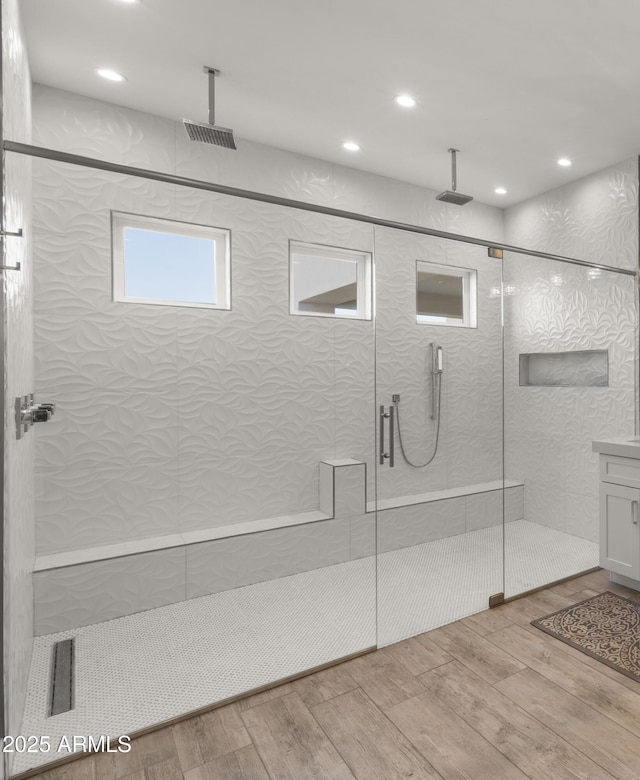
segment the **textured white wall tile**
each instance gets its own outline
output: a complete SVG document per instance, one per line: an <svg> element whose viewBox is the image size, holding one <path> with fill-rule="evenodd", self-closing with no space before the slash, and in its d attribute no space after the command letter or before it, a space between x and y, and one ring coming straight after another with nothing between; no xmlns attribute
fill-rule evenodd
<svg viewBox="0 0 640 780"><path fill-rule="evenodd" d="M524 481L525 519L590 540L596 539L597 495L597 463L591 450L591 442L597 438L633 436L635 423L635 296L633 279L606 272L558 264L545 260L510 256L505 259L505 288L510 292L505 297L505 466L507 477ZM595 350L609 351L609 387L518 387L519 353Z"/></svg>
<svg viewBox="0 0 640 780"><path fill-rule="evenodd" d="M15 437L14 398L33 392L33 302L31 176L31 160L7 153L4 160L5 170L4 215L6 230L23 229L23 238L7 237L4 241L4 263L10 266L20 262L21 271L3 271L2 335L4 358L4 546L4 587L5 733L16 735L20 730L33 643L33 590L31 578L34 556L34 527L33 474L34 440L33 432L18 442ZM25 41L21 27L17 0L2 2L2 117L4 138L31 144L31 85Z"/></svg>
<svg viewBox="0 0 640 780"><path fill-rule="evenodd" d="M289 198L330 206L333 195L333 164L324 161L307 157L253 142L238 140L238 153L190 141L181 123L176 123L176 152L177 158L176 173L183 176L212 181L244 189L250 189Z"/></svg>
<svg viewBox="0 0 640 780"><path fill-rule="evenodd" d="M173 172L175 165L175 123L169 120L67 92L49 88L34 84L34 143L72 153L100 158L133 166Z"/></svg>
<svg viewBox="0 0 640 780"><path fill-rule="evenodd" d="M367 513L349 519L350 535L350 559L352 560L375 555L377 546L376 533L376 517L375 513Z"/></svg>
<svg viewBox="0 0 640 780"><path fill-rule="evenodd" d="M431 341L443 347L444 371L442 376L440 430L437 455L426 468L415 469L404 463L396 434L396 465L394 469L380 468L378 475L378 497L386 498L496 480L502 478L502 343L500 298L492 296L492 289L500 286L500 264L487 258L485 252L475 247L453 246L451 242L384 229L376 229L376 282L377 288L376 337L378 361L376 367L377 404L389 405L393 393L400 394L400 426L405 451L412 462L423 465L433 456L437 428L436 421L431 419L433 391L431 372ZM478 270L478 329L469 329L417 324L415 298L416 259Z"/></svg>
<svg viewBox="0 0 640 780"><path fill-rule="evenodd" d="M349 521L345 518L338 520L328 520L295 527L264 532L187 546L187 598L191 598L277 578L346 561L349 557Z"/></svg>
<svg viewBox="0 0 640 780"><path fill-rule="evenodd" d="M335 467L335 517L340 518L349 517L365 513L365 464L357 465L341 466Z"/></svg>
<svg viewBox="0 0 640 780"><path fill-rule="evenodd" d="M510 522L524 518L524 487L507 488L504 492L504 496L505 506L504 510L505 514L505 522Z"/></svg>
<svg viewBox="0 0 640 780"><path fill-rule="evenodd" d="M177 602L185 599L185 548L176 548L120 558L112 560L74 566L34 574L34 581L36 605L35 624L36 635L51 633L112 619L125 615Z"/></svg>
<svg viewBox="0 0 640 780"><path fill-rule="evenodd" d="M36 485L36 503L38 522L37 553L43 554L103 545L131 539L139 539L177 532L178 492L175 454L171 462L150 464L116 463L109 460L102 464L89 467L44 471L40 463Z"/></svg>
<svg viewBox="0 0 640 780"><path fill-rule="evenodd" d="M335 516L334 505L334 468L326 463L319 463L319 510L325 514L331 516Z"/></svg>
<svg viewBox="0 0 640 780"><path fill-rule="evenodd" d="M542 251L565 255L611 266L635 269L638 264L638 159L632 158L505 210L505 233L507 243Z"/></svg>
<svg viewBox="0 0 640 780"><path fill-rule="evenodd" d="M493 491L485 493L466 496L466 531L474 531L479 529L503 524L503 495L502 491Z"/></svg>
<svg viewBox="0 0 640 780"><path fill-rule="evenodd" d="M459 534L465 532L466 497L461 497L402 507L378 512L378 552L386 552Z"/></svg>
<svg viewBox="0 0 640 780"><path fill-rule="evenodd" d="M42 163L36 170L38 204L37 263L44 273L36 295L38 310L36 340L39 393L59 400L56 424L41 437L37 468L54 494L39 501L42 530L41 551L64 550L71 539L99 543L101 520L86 524L82 496L96 492L97 485L80 485L60 474L62 466L78 477L89 465L112 475L121 463L177 470L180 515L170 522L171 500L157 514L157 529L150 529L147 517L114 518L112 531L133 538L181 529L190 530L317 509L317 465L321 458L350 455L353 448L370 458L372 393L337 398L335 391L336 354L335 319L291 317L288 312L288 237L364 250L372 249L372 228L347 222L155 183L144 187L130 177L74 170L71 166ZM232 229L232 312L112 303L111 299L110 209L200 221ZM360 338L366 331L372 344L373 323L344 322L340 334L340 369L344 380L363 368ZM96 494L92 499L92 514L101 519L112 512ZM55 482L65 481L66 512L60 512ZM368 427L366 436L353 430L354 421ZM343 434L339 450L335 444L336 430ZM372 365L365 379L373 384Z"/></svg>

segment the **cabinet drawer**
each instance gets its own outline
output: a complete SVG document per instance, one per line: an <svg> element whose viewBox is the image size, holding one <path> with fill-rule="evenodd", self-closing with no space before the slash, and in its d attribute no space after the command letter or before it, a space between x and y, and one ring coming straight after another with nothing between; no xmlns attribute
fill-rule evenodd
<svg viewBox="0 0 640 780"><path fill-rule="evenodd" d="M640 488L640 460L622 457L606 455L600 455L600 479L605 482L632 487Z"/></svg>

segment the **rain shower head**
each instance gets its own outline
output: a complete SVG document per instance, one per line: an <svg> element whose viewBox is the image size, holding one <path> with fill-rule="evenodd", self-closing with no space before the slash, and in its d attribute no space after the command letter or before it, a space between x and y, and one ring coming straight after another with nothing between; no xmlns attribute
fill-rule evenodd
<svg viewBox="0 0 640 780"><path fill-rule="evenodd" d="M436 196L436 199L445 202L461 206L462 206L474 199L472 196L465 195L456 191L457 181L456 154L459 150L452 148L448 150L451 154L452 166L452 190L446 190Z"/></svg>
<svg viewBox="0 0 640 780"><path fill-rule="evenodd" d="M442 201L461 206L473 200L473 197L449 190L446 190L436 196L436 199Z"/></svg>
<svg viewBox="0 0 640 780"><path fill-rule="evenodd" d="M216 145L235 150L236 148L232 130L215 125L215 78L219 75L219 71L211 67L205 66L203 71L209 75L209 123L195 123L186 119L182 120L190 140Z"/></svg>

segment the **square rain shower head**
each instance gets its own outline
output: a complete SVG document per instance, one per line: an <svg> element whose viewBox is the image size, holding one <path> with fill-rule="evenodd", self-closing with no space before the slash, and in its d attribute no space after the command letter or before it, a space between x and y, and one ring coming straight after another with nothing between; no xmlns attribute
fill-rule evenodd
<svg viewBox="0 0 640 780"><path fill-rule="evenodd" d="M436 199L439 200L461 206L464 205L473 200L473 197L459 193L455 191L445 191L436 196Z"/></svg>
<svg viewBox="0 0 640 780"><path fill-rule="evenodd" d="M212 144L231 149L237 149L235 143L232 130L215 125L194 123L184 118L183 123L190 139L193 141Z"/></svg>

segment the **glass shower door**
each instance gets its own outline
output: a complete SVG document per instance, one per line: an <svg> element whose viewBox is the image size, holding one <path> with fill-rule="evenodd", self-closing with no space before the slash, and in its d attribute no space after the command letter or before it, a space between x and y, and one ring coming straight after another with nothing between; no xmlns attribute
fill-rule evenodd
<svg viewBox="0 0 640 780"><path fill-rule="evenodd" d="M633 438L635 429L637 378L637 287L634 277L601 268L592 268L509 252L504 256L505 412L505 477L523 486L519 515L505 526L505 597L510 597L599 566L599 478L597 453L592 452L593 440Z"/></svg>
<svg viewBox="0 0 640 780"><path fill-rule="evenodd" d="M78 168L68 163L34 160L34 214L36 399L57 402L56 417L26 434L34 441L37 484L34 653L22 734L50 734L52 741L65 734L130 735L189 712L209 707L375 646L375 506L373 502L374 404L374 334L371 292L372 229L368 225L112 172ZM75 697L73 708L47 719L52 647L61 639L74 641ZM17 773L49 760L46 754L25 754L13 768ZM195 158L181 172L188 175L200 171Z"/></svg>
<svg viewBox="0 0 640 780"><path fill-rule="evenodd" d="M376 401L379 417L377 472L378 644L384 646L488 608L490 596L503 591L503 526L504 520L501 262L487 257L486 249L397 230L375 228L376 291Z"/></svg>

